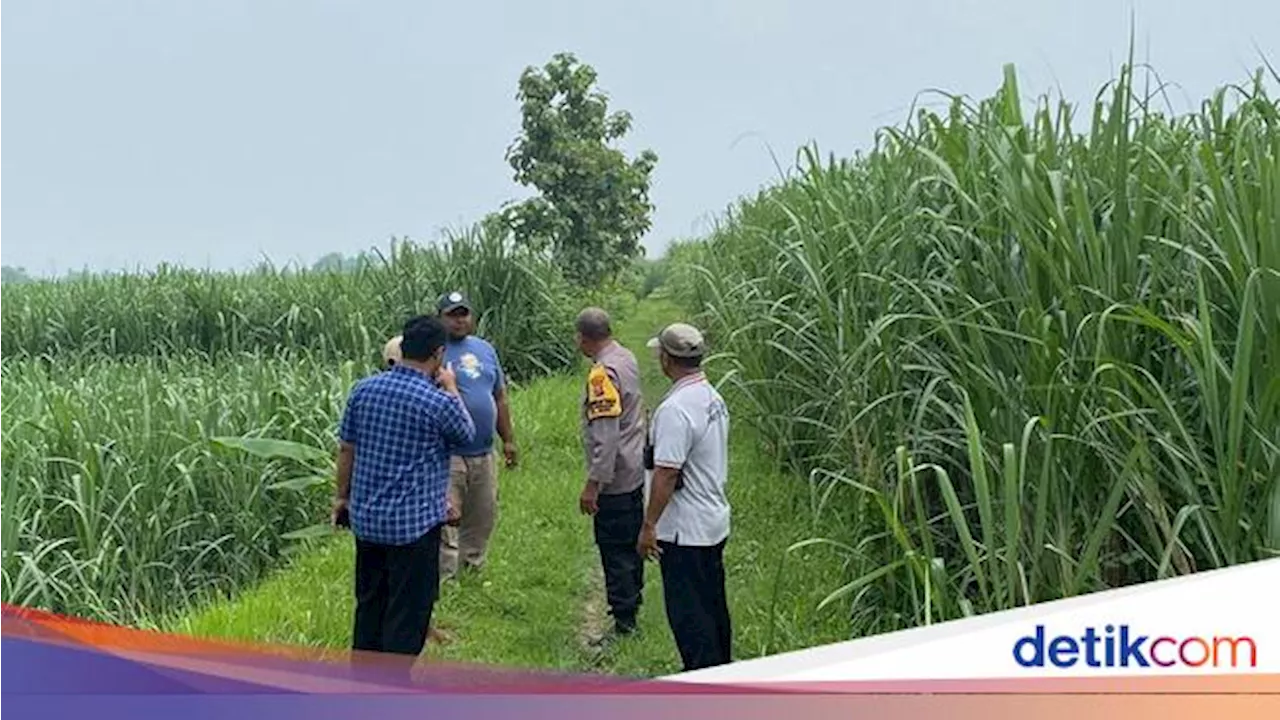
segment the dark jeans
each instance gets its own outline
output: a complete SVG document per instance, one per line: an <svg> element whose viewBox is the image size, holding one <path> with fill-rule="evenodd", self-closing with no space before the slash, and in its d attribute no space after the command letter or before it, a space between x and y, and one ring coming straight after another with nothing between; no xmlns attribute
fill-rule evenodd
<svg viewBox="0 0 1280 720"><path fill-rule="evenodd" d="M644 562L636 548L644 514L643 486L631 493L612 495L601 494L598 498L598 510L594 518L594 532L601 558L605 579L607 600L616 623L626 628L633 627L642 601Z"/></svg>
<svg viewBox="0 0 1280 720"><path fill-rule="evenodd" d="M726 540L714 546L681 546L659 540L661 569L667 617L686 671L724 664L731 662L732 632L725 587L723 553Z"/></svg>
<svg viewBox="0 0 1280 720"><path fill-rule="evenodd" d="M438 525L408 545L382 545L356 539L355 590L356 604L353 637L353 649L403 655L410 664L422 651L425 645L433 608L439 589L439 552L442 526Z"/></svg>

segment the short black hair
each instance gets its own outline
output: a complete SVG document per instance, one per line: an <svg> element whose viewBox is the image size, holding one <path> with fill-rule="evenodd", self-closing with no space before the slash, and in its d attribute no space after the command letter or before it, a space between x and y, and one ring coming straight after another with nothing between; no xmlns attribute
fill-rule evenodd
<svg viewBox="0 0 1280 720"><path fill-rule="evenodd" d="M401 345L401 353L404 358L416 361L425 361L431 359L439 349L445 345L447 338L447 332L441 320L437 316L422 315L410 319L404 324Z"/></svg>

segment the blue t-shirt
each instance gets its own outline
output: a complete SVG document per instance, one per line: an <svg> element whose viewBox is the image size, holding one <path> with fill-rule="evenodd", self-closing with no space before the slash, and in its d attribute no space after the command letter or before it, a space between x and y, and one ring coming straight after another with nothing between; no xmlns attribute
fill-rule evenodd
<svg viewBox="0 0 1280 720"><path fill-rule="evenodd" d="M475 425L475 438L471 443L457 448L454 453L461 456L476 456L488 454L492 451L496 430L497 410L494 394L497 389L504 387L505 379L496 351L486 340L473 336L469 336L461 341L448 341L445 350L445 362L451 364L456 375L459 391Z"/></svg>

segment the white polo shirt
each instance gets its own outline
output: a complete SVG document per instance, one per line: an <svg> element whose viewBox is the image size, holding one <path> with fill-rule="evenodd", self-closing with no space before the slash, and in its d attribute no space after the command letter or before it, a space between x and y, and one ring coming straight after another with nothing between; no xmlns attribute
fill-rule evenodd
<svg viewBox="0 0 1280 720"><path fill-rule="evenodd" d="M679 545L696 546L714 546L729 537L731 511L726 495L729 418L725 401L702 374L698 373L679 379L653 414L650 427L655 466L682 469L684 486L673 493L656 526L657 539Z"/></svg>

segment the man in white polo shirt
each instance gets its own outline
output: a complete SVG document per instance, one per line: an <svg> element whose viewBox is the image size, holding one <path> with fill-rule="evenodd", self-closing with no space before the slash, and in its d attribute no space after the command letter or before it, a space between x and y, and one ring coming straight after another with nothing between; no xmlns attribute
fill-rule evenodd
<svg viewBox="0 0 1280 720"><path fill-rule="evenodd" d="M656 350L664 373L674 383L651 417L652 472L649 502L637 547L643 557L660 559L666 614L686 672L731 662L731 626L726 594L723 554L730 530L730 508L725 492L727 473L728 412L722 397L705 377L700 366L705 352L703 334L690 325L679 323L668 326L647 344Z"/></svg>

